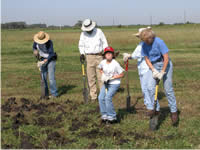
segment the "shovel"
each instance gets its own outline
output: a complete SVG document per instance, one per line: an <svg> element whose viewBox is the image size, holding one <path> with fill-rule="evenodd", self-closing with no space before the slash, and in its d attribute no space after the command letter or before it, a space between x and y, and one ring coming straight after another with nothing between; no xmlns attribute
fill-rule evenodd
<svg viewBox="0 0 200 150"><path fill-rule="evenodd" d="M46 96L45 91L45 83L42 77L42 73L40 68L39 70L40 72L41 86L41 95L40 99L48 99L48 96ZM36 56L37 61L41 61L39 56Z"/></svg>
<svg viewBox="0 0 200 150"><path fill-rule="evenodd" d="M88 103L88 91L86 83L86 79L85 68L84 61L83 60L79 60L81 61L82 70L83 84L84 88L83 89L83 94L84 102L87 103Z"/></svg>
<svg viewBox="0 0 200 150"><path fill-rule="evenodd" d="M158 115L156 115L157 100L158 95L158 91L159 81L161 80L157 79L156 80L156 86L155 90L154 105L154 113L155 113L153 117L150 118L150 123L149 124L150 130L155 131L157 129L158 121Z"/></svg>
<svg viewBox="0 0 200 150"><path fill-rule="evenodd" d="M131 99L129 89L129 85L128 72L128 59L127 62L125 62L126 78L127 90L126 104L126 108L129 113L130 110L130 105Z"/></svg>

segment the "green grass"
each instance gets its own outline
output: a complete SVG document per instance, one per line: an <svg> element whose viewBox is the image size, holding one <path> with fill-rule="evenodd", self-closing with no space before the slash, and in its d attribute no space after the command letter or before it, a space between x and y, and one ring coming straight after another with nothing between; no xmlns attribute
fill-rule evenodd
<svg viewBox="0 0 200 150"><path fill-rule="evenodd" d="M158 26L152 26L156 34L164 40L170 49L170 56L173 62L174 68L173 82L178 108L180 112L180 121L178 127L172 127L168 105L164 92L162 84L159 89L159 96L161 108L161 114L159 130L153 132L149 131L149 119L145 117L145 113L138 75L136 61L130 61L130 67L129 76L132 105L135 105L135 110L131 113L125 112L126 100L126 91L125 78L122 79L121 90L116 95L113 100L118 115L121 119L120 123L110 126L104 126L99 123L100 114L98 107L98 103L90 104L83 104L81 66L79 60L78 42L80 34L80 30L67 29L65 30L46 30L50 35L54 43L55 50L58 54L58 59L56 69L56 74L57 84L59 91L62 95L58 98L54 100L46 101L39 100L40 92L40 77L32 51L33 35L40 29L28 30L2 30L2 43L1 56L2 63L1 78L2 78L1 99L2 105L7 104L9 97L15 97L17 104L10 104L12 112L6 112L1 109L1 130L1 140L2 148L23 148L27 147L38 148L200 148L200 119L200 100L200 65L199 61L200 55L200 42L199 44L200 25L192 24L194 25ZM121 53L126 52L132 52L140 40L131 35L139 29L135 27L125 28L103 28L109 44ZM30 104L26 104L31 110L27 111L22 107L24 103L20 101L22 97L30 100ZM41 104L43 111L31 107L38 104ZM117 59L123 67L122 54ZM18 115L19 124L16 125L16 115Z"/></svg>

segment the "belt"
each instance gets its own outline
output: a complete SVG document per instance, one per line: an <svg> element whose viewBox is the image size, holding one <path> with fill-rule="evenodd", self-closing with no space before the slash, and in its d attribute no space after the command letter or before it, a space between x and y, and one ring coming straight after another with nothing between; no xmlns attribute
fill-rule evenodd
<svg viewBox="0 0 200 150"><path fill-rule="evenodd" d="M102 56L102 52L98 53L88 53L85 55L97 55Z"/></svg>

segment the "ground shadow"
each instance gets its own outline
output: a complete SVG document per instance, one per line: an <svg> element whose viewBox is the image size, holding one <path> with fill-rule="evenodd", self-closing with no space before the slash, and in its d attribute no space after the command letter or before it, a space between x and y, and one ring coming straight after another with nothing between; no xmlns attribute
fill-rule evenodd
<svg viewBox="0 0 200 150"><path fill-rule="evenodd" d="M126 90L125 89L121 87L117 90L117 92L122 93Z"/></svg>
<svg viewBox="0 0 200 150"><path fill-rule="evenodd" d="M163 92L158 92L158 99L159 101L163 99L164 96L165 98L165 93Z"/></svg>
<svg viewBox="0 0 200 150"><path fill-rule="evenodd" d="M162 107L164 108L160 108L160 114L158 120L158 124L157 129L159 129L162 124L166 119L169 115L171 115L169 107ZM177 127L179 124L179 119L176 125L173 125ZM180 111L178 109L178 117L180 115Z"/></svg>
<svg viewBox="0 0 200 150"><path fill-rule="evenodd" d="M141 97L137 97L135 103L132 105L131 106L129 110L126 109L128 108L124 108L118 109L117 116L117 121L120 122L123 118L129 114L136 114L137 112L135 108L135 107L137 104L139 100L140 98L141 100Z"/></svg>
<svg viewBox="0 0 200 150"><path fill-rule="evenodd" d="M60 96L67 93L68 91L76 87L75 85L63 85L59 87L58 90L58 95Z"/></svg>

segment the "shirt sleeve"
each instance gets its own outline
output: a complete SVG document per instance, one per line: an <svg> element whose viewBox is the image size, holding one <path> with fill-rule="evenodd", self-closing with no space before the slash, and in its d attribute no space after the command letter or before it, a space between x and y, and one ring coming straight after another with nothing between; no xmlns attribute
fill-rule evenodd
<svg viewBox="0 0 200 150"><path fill-rule="evenodd" d="M36 50L37 50L37 43L35 41L33 44L33 51Z"/></svg>
<svg viewBox="0 0 200 150"><path fill-rule="evenodd" d="M117 61L116 64L116 71L119 75L120 74L123 72L124 72L124 70Z"/></svg>
<svg viewBox="0 0 200 150"><path fill-rule="evenodd" d="M103 32L99 29L100 33L100 37L102 42L103 48L104 49L109 46L108 45L108 44L105 36Z"/></svg>
<svg viewBox="0 0 200 150"><path fill-rule="evenodd" d="M98 66L99 69L103 69L103 62L102 60Z"/></svg>
<svg viewBox="0 0 200 150"><path fill-rule="evenodd" d="M137 59L142 57L141 53L142 49L142 45L140 43L135 49L133 53L132 54L131 58L133 59Z"/></svg>
<svg viewBox="0 0 200 150"><path fill-rule="evenodd" d="M48 62L54 55L55 57L55 55L53 47L53 42L52 41L48 41L50 42L49 45L50 43L48 50L49 55L47 59L48 59Z"/></svg>
<svg viewBox="0 0 200 150"><path fill-rule="evenodd" d="M162 39L161 41L160 39L159 44L160 51L162 54L163 55L169 52L169 50L167 46L166 45Z"/></svg>
<svg viewBox="0 0 200 150"><path fill-rule="evenodd" d="M79 44L79 48L80 54L85 54L84 47L85 47L84 44L84 33L82 32L80 36Z"/></svg>

